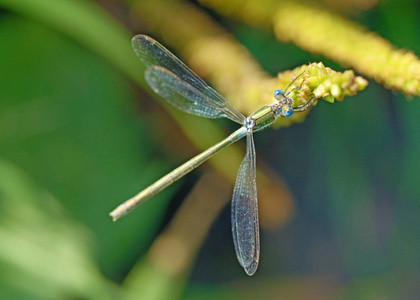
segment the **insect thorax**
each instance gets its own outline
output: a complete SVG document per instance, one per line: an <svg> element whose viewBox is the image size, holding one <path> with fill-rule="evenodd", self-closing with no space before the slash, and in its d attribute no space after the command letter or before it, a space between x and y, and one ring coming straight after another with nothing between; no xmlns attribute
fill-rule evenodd
<svg viewBox="0 0 420 300"><path fill-rule="evenodd" d="M272 106L264 106L255 112L249 117L247 118L253 121L253 131L258 131L266 127L271 125L278 116L278 110L275 104Z"/></svg>

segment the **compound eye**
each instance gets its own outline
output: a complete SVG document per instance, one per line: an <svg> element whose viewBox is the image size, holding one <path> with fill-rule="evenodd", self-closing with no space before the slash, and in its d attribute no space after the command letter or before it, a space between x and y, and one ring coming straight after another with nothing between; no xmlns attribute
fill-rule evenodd
<svg viewBox="0 0 420 300"><path fill-rule="evenodd" d="M278 100L282 99L284 95L284 92L282 90L278 89L273 92L273 96Z"/></svg>
<svg viewBox="0 0 420 300"><path fill-rule="evenodd" d="M290 107L288 108L284 111L283 112L284 117L288 118L292 116L294 112L293 108Z"/></svg>

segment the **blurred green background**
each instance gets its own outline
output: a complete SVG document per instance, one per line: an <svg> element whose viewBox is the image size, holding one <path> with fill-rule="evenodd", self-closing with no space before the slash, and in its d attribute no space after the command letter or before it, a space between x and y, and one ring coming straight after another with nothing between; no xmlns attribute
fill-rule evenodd
<svg viewBox="0 0 420 300"><path fill-rule="evenodd" d="M0 299L175 299L420 299L420 146L419 121L420 103L418 97L407 98L372 81L365 91L334 105L321 101L304 123L280 130L267 130L255 135L258 159L262 158L284 179L295 199L294 215L284 227L261 231L262 254L259 269L253 277L247 277L235 258L230 227L230 206L226 206L213 225L195 260L191 271L174 281L157 272L148 271L146 252L202 174L200 168L117 223L112 223L108 213L119 204L196 153L167 113L140 88L144 68L130 49L131 35L145 33L140 20L130 16L129 4L122 1L87 1L0 0L0 253ZM370 8L347 16L387 39L394 45L420 53L420 2L405 0L401 1L383 0ZM312 55L289 44L280 44L268 33L222 17L194 2L249 49L263 67L272 74L313 61L322 61L325 65L340 70L344 68L322 57ZM129 285L121 284L134 267L147 275L147 288L136 291ZM235 125L215 120L226 134L236 129ZM188 145L176 149L164 143L175 138Z"/></svg>

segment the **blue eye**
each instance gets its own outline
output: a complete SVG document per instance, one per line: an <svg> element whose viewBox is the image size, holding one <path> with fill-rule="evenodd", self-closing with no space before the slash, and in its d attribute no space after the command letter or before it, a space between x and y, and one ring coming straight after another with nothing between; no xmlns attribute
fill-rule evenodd
<svg viewBox="0 0 420 300"><path fill-rule="evenodd" d="M283 113L284 117L288 118L292 116L294 112L293 108L289 107L291 108L289 108Z"/></svg>
<svg viewBox="0 0 420 300"><path fill-rule="evenodd" d="M284 92L282 90L278 89L274 91L273 94L274 97L277 98L277 96L282 95L284 95Z"/></svg>

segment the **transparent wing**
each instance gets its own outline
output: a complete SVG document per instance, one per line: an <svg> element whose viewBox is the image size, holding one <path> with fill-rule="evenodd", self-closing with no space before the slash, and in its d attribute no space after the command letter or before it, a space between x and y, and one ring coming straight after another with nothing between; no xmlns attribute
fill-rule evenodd
<svg viewBox="0 0 420 300"><path fill-rule="evenodd" d="M258 211L257 200L256 175L256 170L255 149L252 132L248 132L247 137L247 152L240 166L237 176L232 199L232 228L234 244L237 257L239 262L243 267L248 275L253 275L258 267L260 249Z"/></svg>
<svg viewBox="0 0 420 300"><path fill-rule="evenodd" d="M209 103L213 103L212 108L217 107L222 111L222 115L212 116L212 118L226 117L239 124L243 125L245 118L234 106L208 85L183 63L170 52L155 40L145 35L137 35L132 39L132 44L136 54L149 69L159 69L153 67L158 66L168 70L170 73L161 72L160 75L156 72L152 71L154 78L163 82L168 79L174 83L173 78L178 78L178 82L185 82L181 86L187 89L184 93L189 94L197 91L201 92L199 97L206 100L203 102L194 101L198 105L208 107ZM190 107L192 99L184 98L186 104L175 106L183 110L186 107ZM172 104L174 103L167 98L164 99ZM179 98L176 102L180 104L182 100ZM186 112L194 113L193 109ZM171 73L176 76L166 76ZM172 96L173 94L165 93Z"/></svg>
<svg viewBox="0 0 420 300"><path fill-rule="evenodd" d="M150 66L145 73L145 77L147 82L154 92L158 94L168 102L177 108L186 112L196 115L209 118L217 118L228 117L224 108L217 102L212 101L205 95L187 82L183 80L167 69L159 66Z"/></svg>

